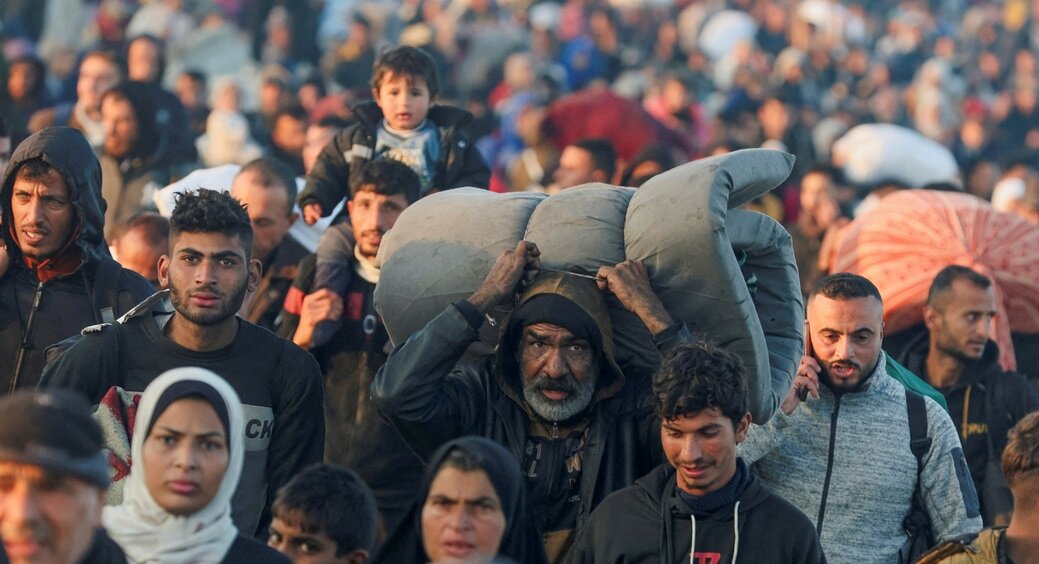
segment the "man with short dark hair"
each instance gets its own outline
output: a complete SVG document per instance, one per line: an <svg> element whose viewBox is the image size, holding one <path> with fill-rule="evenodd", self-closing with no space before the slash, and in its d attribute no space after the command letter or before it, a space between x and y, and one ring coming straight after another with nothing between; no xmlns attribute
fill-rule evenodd
<svg viewBox="0 0 1039 564"><path fill-rule="evenodd" d="M125 267L139 274L150 282L156 290L160 289L158 278L158 266L159 258L168 251L169 239L169 220L155 212L144 211L133 216L119 231L118 237L114 240L112 249L117 260Z"/></svg>
<svg viewBox="0 0 1039 564"><path fill-rule="evenodd" d="M374 293L380 272L374 263L383 237L404 210L419 197L420 183L418 176L406 165L389 158L362 163L351 174L351 197L346 204L351 222L332 225L322 234L316 254L301 261L298 276L286 298L279 332L313 353L322 367L325 389L325 461L354 469L373 490L387 529L392 529L405 514L412 501L423 471L421 462L369 401L371 383L376 373L386 361L389 345L386 329L374 305Z"/></svg>
<svg viewBox="0 0 1039 564"><path fill-rule="evenodd" d="M376 541L378 514L375 500L371 491L356 473L349 469L332 465L317 465L307 469L295 477L279 491L272 508L273 518L269 531L268 544L292 559L295 564L363 564L373 549Z"/></svg>
<svg viewBox="0 0 1039 564"><path fill-rule="evenodd" d="M953 425L947 413L932 398L915 395L888 374L881 344L883 333L883 303L878 289L868 280L855 274L837 273L821 279L807 300L806 349L792 386L773 418L765 426L753 426L739 452L766 486L813 519L829 562L906 562L910 539L903 524L913 505L916 491L938 542L981 529L977 496ZM910 401L918 402L928 445L919 465L911 444Z"/></svg>
<svg viewBox="0 0 1039 564"><path fill-rule="evenodd" d="M101 175L98 161L87 142L79 132L65 127L54 127L36 133L19 144L4 177L0 194L2 213L2 237L11 261L6 273L0 274L0 395L20 387L35 388L45 363L45 348L76 334L86 326L113 320L154 291L145 279L113 262L103 236L105 203L101 196Z"/></svg>
<svg viewBox="0 0 1039 564"><path fill-rule="evenodd" d="M43 393L23 390L0 400L0 413L4 413L4 423L0 428L0 539L3 545L0 561L15 564L45 562L68 564L108 564L125 563L126 559L118 545L105 534L101 521L109 479L109 468L104 454L101 430L91 416L90 408L83 399L69 392L53 391Z"/></svg>
<svg viewBox="0 0 1039 564"><path fill-rule="evenodd" d="M692 562L735 562L737 554L743 561L781 563L825 563L815 528L803 513L766 489L736 454L737 444L745 440L750 425L744 369L736 356L710 344L698 343L678 346L664 362L652 383L656 416L661 421L660 438L668 461L637 481L635 485L611 494L593 513L576 543L570 562L680 562L689 557Z"/></svg>
<svg viewBox="0 0 1039 564"><path fill-rule="evenodd" d="M958 433L981 503L982 514L986 525L1005 524L1012 509L1012 499L998 467L997 459L1005 444L1008 430L1028 413L1039 409L1039 391L1020 374L1003 370L999 363L999 348L991 338L996 310L996 297L990 279L964 266L950 265L939 272L933 280L924 313L924 321L928 331L908 345L900 361L943 394L947 401L950 415Z"/></svg>
<svg viewBox="0 0 1039 564"><path fill-rule="evenodd" d="M481 435L500 442L513 453L526 477L532 511L550 562L564 561L575 535L586 523L590 513L608 494L628 486L660 463L659 434L647 393L649 375L621 369L615 358L613 328L603 293L609 291L644 324L661 352L692 338L683 324L673 320L651 287L645 265L635 260L599 268L595 280L554 271L540 274L540 252L532 242L520 241L515 249L501 253L479 288L468 298L454 303L392 351L370 390L382 414L390 419L414 451L424 458L449 439L466 435ZM516 305L501 336L495 357L472 363L462 359L468 347L479 340L479 333L488 313L497 307ZM468 268L472 265L444 265L448 268Z"/></svg>
<svg viewBox="0 0 1039 564"><path fill-rule="evenodd" d="M284 164L276 159L268 157L254 160L243 166L232 181L230 194L244 205L251 221L253 233L253 257L260 261L262 276L255 290L248 295L239 313L246 320L273 331L287 293L297 274L299 261L308 254L306 249L294 239L286 234L298 218L293 206L298 188L292 171Z"/></svg>
<svg viewBox="0 0 1039 564"><path fill-rule="evenodd" d="M613 145L608 139L600 138L588 138L578 140L565 147L560 155L558 167L555 172L553 178L559 189L565 189L593 182L608 183L612 181L616 167L617 154Z"/></svg>
<svg viewBox="0 0 1039 564"><path fill-rule="evenodd" d="M47 367L41 386L72 388L97 404L112 386L119 386L131 393L141 393L151 381L167 370L183 366L205 367L226 379L242 400L246 420L244 427L245 465L231 505L235 524L244 535L266 533L269 505L277 489L305 467L320 461L324 437L323 406L319 367L312 357L300 348L236 316L248 291L254 289L260 277L259 263L251 254L253 232L247 212L230 194L201 188L196 192L179 194L170 222L170 250L159 262L159 281L169 289L169 301L136 312L122 323L113 324L87 334Z"/></svg>

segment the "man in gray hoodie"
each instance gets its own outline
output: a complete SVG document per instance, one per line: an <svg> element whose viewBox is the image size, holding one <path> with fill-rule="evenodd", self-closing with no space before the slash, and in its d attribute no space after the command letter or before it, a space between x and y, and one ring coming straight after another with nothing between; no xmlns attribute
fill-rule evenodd
<svg viewBox="0 0 1039 564"><path fill-rule="evenodd" d="M937 542L981 529L978 499L952 420L935 401L924 397L929 445L919 467L912 451L906 389L887 374L881 343L883 335L883 308L880 293L868 279L844 272L823 278L810 294L807 302L806 349L791 389L774 417L765 426L753 426L739 452L766 486L813 519L829 563L906 562L909 538L903 526L918 487Z"/></svg>

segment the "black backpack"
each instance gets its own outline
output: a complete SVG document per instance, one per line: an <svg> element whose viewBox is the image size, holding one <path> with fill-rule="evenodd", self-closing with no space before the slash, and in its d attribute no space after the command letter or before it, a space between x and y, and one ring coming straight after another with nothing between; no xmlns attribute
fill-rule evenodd
<svg viewBox="0 0 1039 564"><path fill-rule="evenodd" d="M920 487L920 476L924 464L923 460L931 446L932 440L928 435L928 426L925 400L923 396L906 388L906 405L910 434L910 448L917 461L917 478L913 496L911 510L903 522L903 528L909 539L900 556L900 562L905 563L915 562L937 544L931 521L926 509Z"/></svg>

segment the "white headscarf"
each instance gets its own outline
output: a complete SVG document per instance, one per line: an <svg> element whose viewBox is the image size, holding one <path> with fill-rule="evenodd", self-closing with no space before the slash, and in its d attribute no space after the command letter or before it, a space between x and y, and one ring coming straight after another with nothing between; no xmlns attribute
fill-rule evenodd
<svg viewBox="0 0 1039 564"><path fill-rule="evenodd" d="M243 410L238 396L227 382L209 370L195 367L185 367L167 371L151 383L144 392L137 412L131 450L133 465L125 486L123 505L106 507L103 514L103 523L108 533L122 548L131 562L173 564L218 563L222 561L238 533L232 521L230 501L239 481L244 457ZM158 505L147 489L142 461L143 445L158 401L170 385L185 380L199 381L210 386L223 398L228 418L228 434L229 462L217 493L208 505L191 515L177 516L169 513Z"/></svg>

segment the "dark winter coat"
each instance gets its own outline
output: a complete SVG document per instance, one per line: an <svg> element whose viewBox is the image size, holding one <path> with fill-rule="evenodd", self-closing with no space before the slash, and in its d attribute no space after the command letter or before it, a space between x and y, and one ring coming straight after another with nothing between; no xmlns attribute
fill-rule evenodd
<svg viewBox="0 0 1039 564"><path fill-rule="evenodd" d="M29 137L15 150L0 189L0 206L3 218L2 236L11 260L11 265L0 281L0 393L7 393L17 377L17 387L35 387L44 368L46 347L76 334L84 327L102 322L106 316L102 309L111 308L113 317L121 315L153 292L151 285L140 275L122 268L112 259L103 236L105 204L101 194L101 174L99 165L88 143L78 131L65 127L56 127L43 130ZM13 232L20 227L14 221L11 202L15 175L24 162L38 158L48 162L64 176L75 211L75 244L82 257L81 265L70 273L55 277L42 274L26 265ZM17 369L19 350L25 348L21 371ZM49 268L45 260L38 268Z"/></svg>
<svg viewBox="0 0 1039 564"><path fill-rule="evenodd" d="M375 150L378 129L383 118L382 112L375 103L370 101L359 104L353 108L357 123L338 133L322 150L297 200L301 207L310 203L319 203L326 215L341 201L350 197L349 178L351 170L368 161ZM470 138L466 128L473 116L465 110L445 105L431 106L427 117L439 130L442 163L429 165L434 172L432 187L441 190L460 187L487 188L490 180L490 170Z"/></svg>

